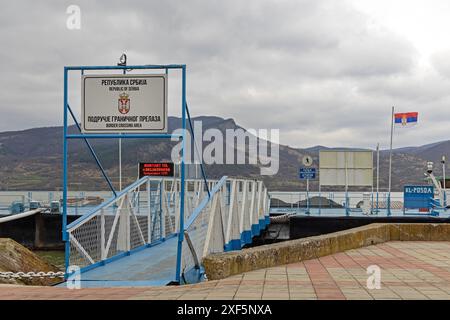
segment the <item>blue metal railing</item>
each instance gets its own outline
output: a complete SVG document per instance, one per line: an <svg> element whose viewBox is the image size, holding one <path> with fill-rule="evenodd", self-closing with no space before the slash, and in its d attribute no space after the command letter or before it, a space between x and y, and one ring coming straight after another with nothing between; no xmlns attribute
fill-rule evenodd
<svg viewBox="0 0 450 320"><path fill-rule="evenodd" d="M388 192L347 192L313 192L309 191L309 201L307 201L307 196L306 192L281 192L273 191L269 193L272 195L271 210L272 213L281 213L289 211L295 211L301 214L308 209L312 215L335 216L350 216L367 214L397 217L403 215L427 215L427 213L419 211L419 209L405 209L403 205L404 200L402 192L395 193L391 193L390 198ZM445 207L441 206L439 200L434 199L430 208L430 212L435 210L434 216L436 212L444 215L450 213ZM315 197L314 205L310 204Z"/></svg>
<svg viewBox="0 0 450 320"><path fill-rule="evenodd" d="M130 191L141 185L151 178L146 176L136 181L121 191L116 194L117 195L107 200L99 205L95 207L85 214L74 221L68 225L67 224L67 229L69 230L74 228L80 224L84 221L95 215L104 208L107 207L129 192Z"/></svg>
<svg viewBox="0 0 450 320"><path fill-rule="evenodd" d="M185 225L184 230L188 230L189 228L194 222L198 217L200 214L212 199L215 194L220 190L225 183L227 179L227 176L223 176L219 181L213 188L210 192L202 201L193 211Z"/></svg>
<svg viewBox="0 0 450 320"><path fill-rule="evenodd" d="M112 139L119 138L123 139L136 138L180 138L182 139L181 176L182 193L184 193L185 149L186 109L186 65L182 64L173 64L161 65L150 64L146 65L134 65L92 66L64 66L63 123L63 199L62 222L62 238L65 243L65 265L69 266L70 250L70 245L67 218L68 171L68 140L73 139L82 139L87 142L87 138L106 139ZM169 69L181 69L182 73L181 82L182 87L181 100L182 122L183 134L179 135L167 134L154 134L150 133L138 134L68 134L68 126L69 104L69 85L68 80L70 71L80 71L83 76L85 70L121 70L124 72L128 70L146 70L144 69L164 70L167 75ZM99 161L96 161L104 176L110 185L110 188L115 192L110 182ZM180 207L180 223L183 224L184 208L184 203ZM183 237L182 232L179 236L178 251L181 251ZM93 149L90 149L93 156L98 160ZM78 220L78 223L82 223L87 220ZM180 199L183 203L184 196ZM73 223L69 225L73 228Z"/></svg>

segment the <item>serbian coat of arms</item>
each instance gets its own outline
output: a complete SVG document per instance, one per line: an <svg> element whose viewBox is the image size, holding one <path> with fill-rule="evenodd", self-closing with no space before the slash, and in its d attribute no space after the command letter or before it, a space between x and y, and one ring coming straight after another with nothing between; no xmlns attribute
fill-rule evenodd
<svg viewBox="0 0 450 320"><path fill-rule="evenodd" d="M130 108L130 99L128 94L126 93L122 93L119 95L118 102L118 111L122 114L126 114L129 112Z"/></svg>
<svg viewBox="0 0 450 320"><path fill-rule="evenodd" d="M406 126L407 124L407 117L405 113L402 117L401 121L401 125L403 126Z"/></svg>

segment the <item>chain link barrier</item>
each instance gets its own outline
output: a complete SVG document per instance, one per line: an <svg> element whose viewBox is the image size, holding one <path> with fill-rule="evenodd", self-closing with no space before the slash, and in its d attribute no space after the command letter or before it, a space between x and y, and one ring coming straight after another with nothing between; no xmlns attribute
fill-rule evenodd
<svg viewBox="0 0 450 320"><path fill-rule="evenodd" d="M38 278L64 278L65 273L63 272L55 272L49 271L51 272L15 272L17 273L11 272L0 272L0 278L5 279L19 279L23 278L27 279Z"/></svg>

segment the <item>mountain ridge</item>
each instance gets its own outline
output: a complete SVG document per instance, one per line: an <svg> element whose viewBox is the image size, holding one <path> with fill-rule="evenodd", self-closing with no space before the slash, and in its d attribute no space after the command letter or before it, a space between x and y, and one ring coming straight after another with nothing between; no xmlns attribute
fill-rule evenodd
<svg viewBox="0 0 450 320"><path fill-rule="evenodd" d="M0 132L0 190L60 190L62 185L62 126L50 126L14 131ZM260 166L247 164L243 165L205 165L208 177L217 178L223 175L252 178L262 178L271 190L302 190L306 184L298 179L298 169L301 165L301 160L304 155L311 155L317 166L319 150L354 149L352 148L338 148L319 145L305 148L295 148L280 144L280 170L275 176L260 176ZM393 150L393 190L401 191L403 184L416 184L424 182L424 174L427 161L439 162L442 154L450 154L450 140L431 143L416 147L401 147ZM170 161L171 148L178 142L170 141L135 139L123 139L123 166L124 186L136 179L137 161ZM81 140L69 142L69 179L72 189L87 190L102 190L107 188L87 148ZM117 139L89 139L107 172L112 177L114 184L118 184ZM244 129L233 119L214 116L202 116L193 118L193 122L202 121L203 131L213 127L223 132L227 129ZM389 150L381 150L380 155L380 189L385 189L387 185ZM181 127L181 118L169 117L169 133ZM318 188L318 181L310 181L311 190ZM69 133L78 132L75 126L69 126ZM440 165L436 165L435 174L439 175L441 170Z"/></svg>

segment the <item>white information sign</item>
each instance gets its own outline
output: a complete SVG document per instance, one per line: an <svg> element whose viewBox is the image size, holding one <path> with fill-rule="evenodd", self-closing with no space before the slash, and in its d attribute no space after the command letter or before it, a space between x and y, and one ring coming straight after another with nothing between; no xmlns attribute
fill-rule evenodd
<svg viewBox="0 0 450 320"><path fill-rule="evenodd" d="M325 186L372 186L373 182L373 155L372 151L360 150L323 150L319 152L319 159L320 185Z"/></svg>
<svg viewBox="0 0 450 320"><path fill-rule="evenodd" d="M82 75L82 132L87 133L166 133L168 129L167 118L167 78L165 74L132 74L126 75Z"/></svg>

